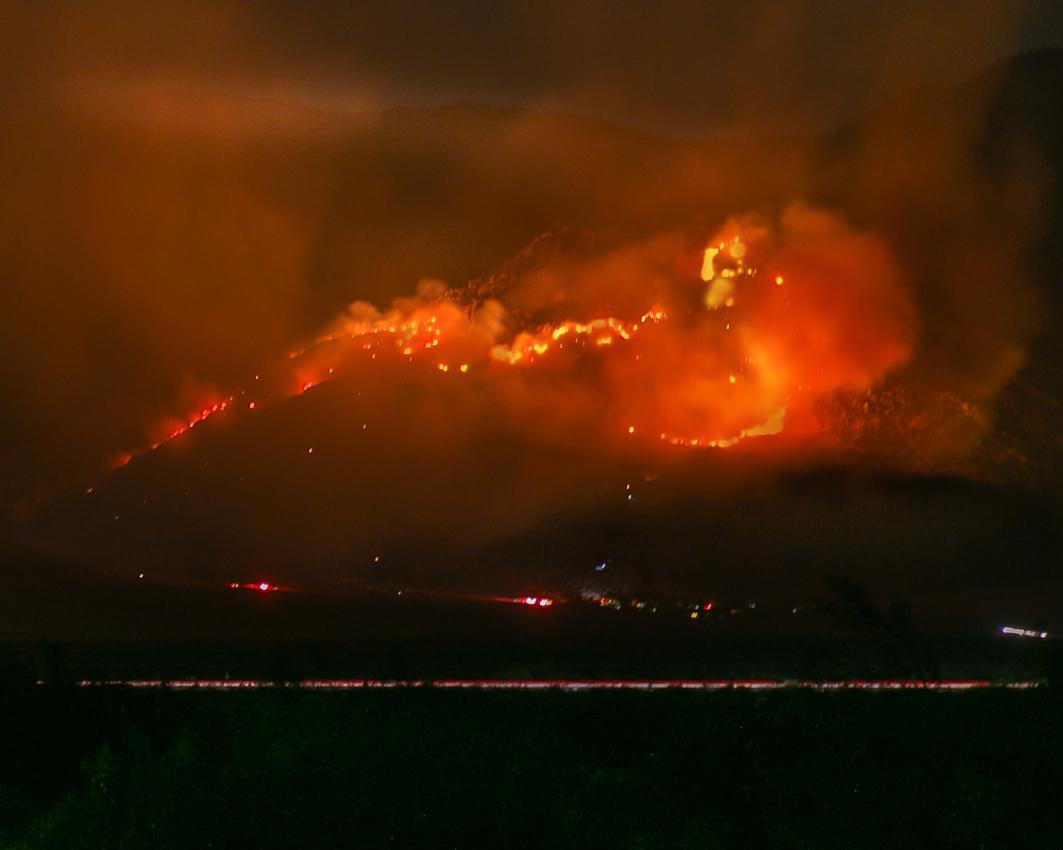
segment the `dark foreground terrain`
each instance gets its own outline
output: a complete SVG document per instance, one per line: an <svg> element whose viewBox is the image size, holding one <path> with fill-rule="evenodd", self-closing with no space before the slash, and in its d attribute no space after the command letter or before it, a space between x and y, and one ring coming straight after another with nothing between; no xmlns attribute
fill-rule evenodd
<svg viewBox="0 0 1063 850"><path fill-rule="evenodd" d="M420 690L315 693L287 689L237 693L190 693L8 684L0 704L0 846L37 848L346 847L881 848L1063 847L1063 823L1058 804L1063 786L1063 704L1056 686L1027 690L989 689L958 694L779 691L770 693L469 693Z"/></svg>

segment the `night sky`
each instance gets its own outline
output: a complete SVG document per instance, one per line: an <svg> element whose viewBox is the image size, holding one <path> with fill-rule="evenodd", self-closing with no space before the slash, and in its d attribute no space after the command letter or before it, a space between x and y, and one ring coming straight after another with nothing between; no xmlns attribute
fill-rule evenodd
<svg viewBox="0 0 1063 850"><path fill-rule="evenodd" d="M4 69L6 96L30 103L81 95L98 108L109 100L114 107L166 90L201 102L249 95L341 110L472 101L501 105L547 107L592 115L658 132L699 132L825 129L909 90L956 84L1009 54L1058 45L1063 37L1063 19L1056 3L989 0L968 3L801 1L781 4L761 2L572 3L488 3L466 0L444 6L419 0L382 4L343 4L317 0L306 2L191 2L180 7L103 0L73 5L6 4Z"/></svg>
<svg viewBox="0 0 1063 850"><path fill-rule="evenodd" d="M461 3L191 2L178 5L95 2L3 4L0 18L0 469L3 565L37 600L54 577L138 577L186 588L263 580L324 593L355 581L464 594L726 595L804 603L834 574L936 608L1056 622L1061 505L1059 262L1063 257L1063 130L1056 108L1063 67L1063 14L1053 2L729 3Z"/></svg>

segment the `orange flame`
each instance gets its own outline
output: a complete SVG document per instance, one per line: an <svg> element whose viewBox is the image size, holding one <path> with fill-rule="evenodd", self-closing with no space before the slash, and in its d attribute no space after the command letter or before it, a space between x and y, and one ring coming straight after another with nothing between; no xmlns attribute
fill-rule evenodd
<svg viewBox="0 0 1063 850"><path fill-rule="evenodd" d="M806 410L817 395L845 387L861 388L908 355L910 332L903 316L906 302L886 285L880 286L899 306L887 302L901 318L878 319L883 294L869 284L865 294L847 278L833 280L842 265L835 242L822 249L828 260L820 262L779 236L771 254L771 273L759 275L766 240L762 224L746 229L732 221L700 254L700 270L692 261L687 280L660 303L631 318L612 316L564 320L505 337L501 306L492 302L477 305L456 303L437 291L431 299L401 301L385 314L358 302L323 335L288 355L286 390L259 391L236 407L253 410L342 376L345 359L356 353L373 361L386 354L411 364L425 357L441 380L460 379L506 368L542 370L577 382L594 363L591 380L602 388L606 417L619 420L614 428L640 447L655 437L663 444L691 449L726 449L746 440L780 435L793 407ZM802 210L784 227L811 230L813 242L824 228L838 243L855 242L857 258L868 260L869 276L889 277L889 264L868 240L833 229L820 212ZM249 393L245 389L193 412L151 448L179 437ZM873 350L858 328L848 328L853 319L885 328ZM702 296L686 299L697 271L704 288ZM788 257L802 270L801 275L786 267Z"/></svg>

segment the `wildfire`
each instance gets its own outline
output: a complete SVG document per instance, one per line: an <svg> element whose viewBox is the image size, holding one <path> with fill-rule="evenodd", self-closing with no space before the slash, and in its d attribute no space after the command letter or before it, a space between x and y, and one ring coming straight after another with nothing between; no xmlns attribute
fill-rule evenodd
<svg viewBox="0 0 1063 850"><path fill-rule="evenodd" d="M320 336L312 343L288 353L294 377L289 392L281 392L273 401L305 393L336 376L335 365L322 369L308 366L325 347L351 343L375 360L378 354L390 350L410 361L449 348L446 329L457 327L459 335L468 335L468 311L446 302L416 306L408 311L394 310L384 315L349 316L330 332ZM532 367L555 352L567 350L581 353L616 351L616 356L631 355L638 361L640 353L626 350L641 334L670 320L667 311L654 305L633 320L610 317L564 321L517 334L508 342L489 343L480 358L484 367L492 362L508 367ZM704 300L710 310L734 306L735 281L740 277L752 277L756 272L744 265L745 246L737 235L728 242L704 249L701 278L710 285ZM761 424L747 427L728 437L688 436L660 432L660 441L685 448L728 448L747 438L780 433L786 410L780 408ZM238 398L249 395L246 389L200 408L146 449L129 454L127 459L178 438L215 415L227 412ZM434 365L438 373L468 375L471 363L440 361ZM736 267L715 268L717 256L736 261ZM252 400L241 405L251 412L261 408L263 400ZM626 426L627 435L636 435L636 424ZM736 381L735 374L729 373L727 379L733 385Z"/></svg>
<svg viewBox="0 0 1063 850"><path fill-rule="evenodd" d="M194 413L183 423L172 429L166 436L165 440L173 440L181 436L199 424L205 421L214 415L225 412L235 399L233 395L222 400L215 402L208 407L205 407ZM161 444L157 442L151 448L157 448ZM249 408L254 409L253 402Z"/></svg>
<svg viewBox="0 0 1063 850"><path fill-rule="evenodd" d="M743 441L781 434L792 406L808 408L807 399L842 389L864 389L887 368L908 356L907 328L886 326L883 342L869 345L851 314L866 324L876 322L878 290L869 289L868 305L855 299L849 279L830 280L840 264L835 255L823 266L826 282L807 273L808 259L797 252L799 271L786 267L786 250L763 256L763 229L751 228L752 240L745 239L742 228L731 221L690 263L686 280L678 279L658 302L659 292L641 313L562 320L507 335L503 308L496 302L458 303L452 291L438 290L400 301L387 313L358 302L312 343L291 352L270 387L263 381L200 407L142 453L178 438L210 418L235 408L256 412L276 401L303 394L342 375L354 356L378 362L414 364L422 359L439 380L470 380L509 369L526 370L562 379L575 393L583 384L591 386L618 434L639 447L653 441L686 449L727 449ZM825 228L823 214L805 210L798 226ZM875 262L881 260L857 237L848 237ZM854 259L852 276L865 273Z"/></svg>
<svg viewBox="0 0 1063 850"><path fill-rule="evenodd" d="M628 323L615 318L596 319L586 323L567 321L555 326L547 326L534 333L521 333L511 343L495 345L489 352L494 359L512 365L534 362L536 358L545 355L554 348L561 348L567 341L575 345L585 344L588 338L598 347L610 345L617 339L628 341L647 323L659 323L667 319L667 315L660 309L652 309L645 312L638 321Z"/></svg>

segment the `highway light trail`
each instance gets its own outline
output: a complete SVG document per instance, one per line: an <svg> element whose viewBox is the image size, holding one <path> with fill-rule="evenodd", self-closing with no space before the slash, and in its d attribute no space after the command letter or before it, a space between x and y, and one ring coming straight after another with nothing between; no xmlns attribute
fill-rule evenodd
<svg viewBox="0 0 1063 850"><path fill-rule="evenodd" d="M843 691L889 691L912 690L949 692L999 687L1021 689L1040 687L1037 681L999 682L977 679L935 680L900 679L801 681L766 679L723 679L701 680L630 679L610 680L582 679L444 679L422 680L358 679L311 679L282 683L258 679L197 679L175 680L144 679L82 680L77 683L82 687L116 687L179 690L219 690L224 691L287 688L310 690L360 690L401 689L561 691L570 692L601 690L664 691L786 690Z"/></svg>

